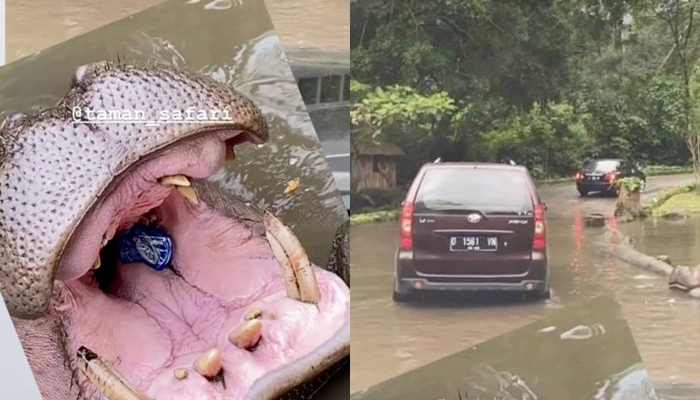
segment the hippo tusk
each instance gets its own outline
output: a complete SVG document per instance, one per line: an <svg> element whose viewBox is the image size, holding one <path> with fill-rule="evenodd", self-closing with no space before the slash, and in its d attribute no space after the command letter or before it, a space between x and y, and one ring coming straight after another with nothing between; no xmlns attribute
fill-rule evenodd
<svg viewBox="0 0 700 400"><path fill-rule="evenodd" d="M98 355L85 347L81 346L77 352L79 369L83 372L90 382L109 400L151 400L150 398L128 383L126 379L107 363L102 360Z"/></svg>
<svg viewBox="0 0 700 400"><path fill-rule="evenodd" d="M272 214L266 211L263 216L263 220L266 231L266 236L270 244L274 254L282 270L285 280L288 297L312 304L318 304L320 297L316 276L307 254L303 247L294 233Z"/></svg>

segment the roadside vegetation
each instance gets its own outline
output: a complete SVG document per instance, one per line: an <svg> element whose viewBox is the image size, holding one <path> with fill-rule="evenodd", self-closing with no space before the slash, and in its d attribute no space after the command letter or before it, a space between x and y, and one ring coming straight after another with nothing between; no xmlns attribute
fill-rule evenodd
<svg viewBox="0 0 700 400"><path fill-rule="evenodd" d="M422 164L440 157L447 161L499 161L509 158L527 167L539 181L566 181L587 158L624 157L654 167L652 174L686 172L698 165L700 149L700 72L695 66L700 55L696 50L700 44L699 3L693 0L578 0L525 2L517 0L451 0L387 2L380 0L351 1L351 39L353 74L351 85L353 144L370 137L382 137L398 145L407 155L397 162L398 183L409 182Z"/></svg>
<svg viewBox="0 0 700 400"><path fill-rule="evenodd" d="M677 215L679 217L695 215L700 215L700 194L694 191L683 193L674 196L654 210L653 217L666 217L673 214Z"/></svg>
<svg viewBox="0 0 700 400"><path fill-rule="evenodd" d="M644 213L649 216L655 218L665 218L673 214L678 215L686 214L686 216L695 215L700 215L700 197L695 189L696 185L692 184L690 185L682 186L662 193L660 196L652 198L650 202L644 205Z"/></svg>
<svg viewBox="0 0 700 400"><path fill-rule="evenodd" d="M354 214L350 216L351 225L357 225L370 223L379 222L393 221L398 219L400 215L400 209L396 208L393 209L381 210L364 212L359 214Z"/></svg>

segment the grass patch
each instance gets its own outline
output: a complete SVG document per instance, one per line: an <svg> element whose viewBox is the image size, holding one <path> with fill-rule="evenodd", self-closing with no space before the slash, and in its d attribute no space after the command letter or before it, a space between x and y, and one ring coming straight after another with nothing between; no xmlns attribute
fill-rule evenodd
<svg viewBox="0 0 700 400"><path fill-rule="evenodd" d="M700 213L700 195L695 190L695 184L690 184L672 189L663 193L659 196L653 198L651 202L643 207L644 214L654 217L662 217L673 210L682 210L688 213ZM696 207L698 211L693 211Z"/></svg>
<svg viewBox="0 0 700 400"><path fill-rule="evenodd" d="M652 217L662 217L674 211L682 211L689 215L700 215L700 193L693 191L692 192L680 193L673 196L652 211Z"/></svg>
<svg viewBox="0 0 700 400"><path fill-rule="evenodd" d="M644 171L647 176L667 175L680 174L692 173L693 169L692 166L673 166L653 165L647 167Z"/></svg>
<svg viewBox="0 0 700 400"><path fill-rule="evenodd" d="M357 225L378 222L391 221L396 220L400 217L401 210L397 209L389 210L375 211L351 215L350 220L351 225Z"/></svg>

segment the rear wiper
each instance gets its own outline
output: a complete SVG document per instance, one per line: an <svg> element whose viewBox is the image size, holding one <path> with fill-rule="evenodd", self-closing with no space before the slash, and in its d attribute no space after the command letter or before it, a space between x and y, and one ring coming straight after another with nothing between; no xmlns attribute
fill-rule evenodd
<svg viewBox="0 0 700 400"><path fill-rule="evenodd" d="M522 216L526 216L532 213L529 211L524 211L502 210L487 210L472 208L448 207L431 207L430 210L431 212L442 213L460 213L467 212L478 213L484 216L497 215Z"/></svg>
<svg viewBox="0 0 700 400"><path fill-rule="evenodd" d="M449 208L445 207L447 208L432 208L431 207L430 212L437 213L455 213L474 212L478 212L478 211L470 209L460 208Z"/></svg>
<svg viewBox="0 0 700 400"><path fill-rule="evenodd" d="M462 207L452 207L445 205L447 206L441 207L440 206L434 207L430 207L430 209L434 212L470 212L479 213L483 215L487 214L482 210L474 208Z"/></svg>
<svg viewBox="0 0 700 400"><path fill-rule="evenodd" d="M485 214L486 215L499 215L518 216L526 216L531 214L531 211L516 211L510 210L504 211L497 210L495 211L491 211Z"/></svg>

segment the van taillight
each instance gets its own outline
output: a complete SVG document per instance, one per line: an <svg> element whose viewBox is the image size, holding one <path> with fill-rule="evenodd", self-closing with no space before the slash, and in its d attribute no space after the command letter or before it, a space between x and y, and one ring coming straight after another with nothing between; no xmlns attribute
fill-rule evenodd
<svg viewBox="0 0 700 400"><path fill-rule="evenodd" d="M407 250L412 248L412 229L413 207L413 203L409 202L405 202L402 211L400 219L400 238L399 247L402 249L407 249Z"/></svg>
<svg viewBox="0 0 700 400"><path fill-rule="evenodd" d="M533 246L533 250L541 251L546 249L545 214L545 207L542 203L535 206L534 213L534 229Z"/></svg>

